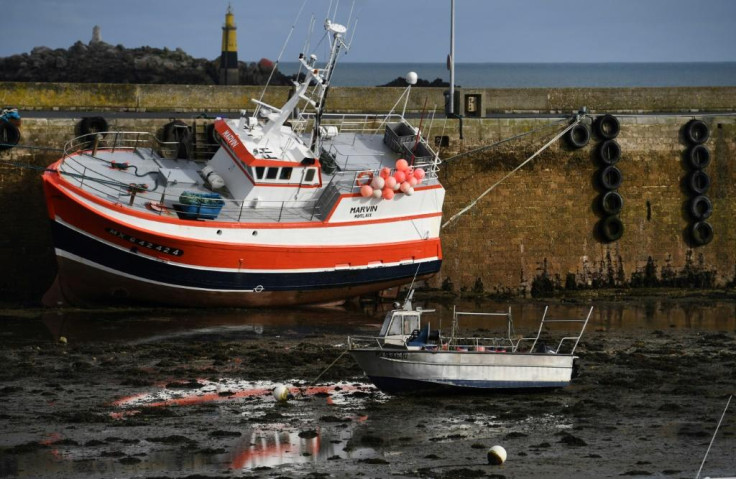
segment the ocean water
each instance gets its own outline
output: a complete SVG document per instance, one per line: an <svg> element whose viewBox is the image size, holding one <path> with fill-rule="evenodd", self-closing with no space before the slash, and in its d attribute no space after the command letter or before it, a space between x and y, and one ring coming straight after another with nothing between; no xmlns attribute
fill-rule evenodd
<svg viewBox="0 0 736 479"><path fill-rule="evenodd" d="M510 88L565 87L679 87L736 86L736 62L713 63L458 63L455 67L456 85L461 87ZM437 78L449 82L449 72L444 63L355 63L343 62L338 64L332 80L333 86L375 86L385 84L398 77L404 77L408 71L415 71L421 79L432 81ZM298 72L298 63L280 63L282 73L291 74Z"/></svg>

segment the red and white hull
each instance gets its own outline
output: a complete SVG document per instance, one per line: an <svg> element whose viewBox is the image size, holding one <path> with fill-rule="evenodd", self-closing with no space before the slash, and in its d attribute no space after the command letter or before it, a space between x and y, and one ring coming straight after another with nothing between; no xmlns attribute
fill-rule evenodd
<svg viewBox="0 0 736 479"><path fill-rule="evenodd" d="M416 215L346 221L351 208L363 208L364 199L351 194L341 199L329 221L313 223L260 223L192 222L168 216L132 210L118 203L108 202L76 186L57 173L47 172L44 176L44 186L51 219L59 269L58 280L45 302L55 304L60 300L79 305L128 301L179 306L274 306L329 302L373 292L431 276L439 270L442 256L438 234L441 213L436 211L444 193L441 187L428 187L424 192L436 210ZM420 203L423 193L420 189L411 199Z"/></svg>

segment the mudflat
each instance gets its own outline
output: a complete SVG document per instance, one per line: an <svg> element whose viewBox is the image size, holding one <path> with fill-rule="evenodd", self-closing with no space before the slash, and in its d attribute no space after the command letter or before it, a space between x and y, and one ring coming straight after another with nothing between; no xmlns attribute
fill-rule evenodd
<svg viewBox="0 0 736 479"><path fill-rule="evenodd" d="M682 325L615 327L598 320L590 324L578 348L579 374L568 388L540 392L429 396L387 396L373 387L344 349L347 334L367 334L378 330L375 318L309 327L309 312L280 327L244 327L235 321L202 327L176 328L176 335L162 327L173 315L146 312L127 315L138 319L100 319L66 331L46 313L21 317L4 314L0 339L0 477L64 478L111 477L151 478L308 477L411 477L448 478L695 477L729 395L736 392L736 333L730 321L726 330ZM702 476L736 475L736 404L730 405L702 472ZM493 445L503 445L509 456L502 466L489 465L485 454ZM287 385L292 395L286 402L277 402L270 391L278 384ZM149 334L131 334L132 325L151 329Z"/></svg>

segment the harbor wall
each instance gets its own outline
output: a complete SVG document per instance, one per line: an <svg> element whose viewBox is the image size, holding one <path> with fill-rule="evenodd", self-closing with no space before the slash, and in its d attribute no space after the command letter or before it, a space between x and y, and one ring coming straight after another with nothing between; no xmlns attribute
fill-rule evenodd
<svg viewBox="0 0 736 479"><path fill-rule="evenodd" d="M287 87L271 87L264 93L260 86L90 84L0 82L0 105L12 105L22 110L71 111L182 112L236 112L242 109L253 109L252 99L259 99L269 104L279 106L285 102L292 88ZM551 113L576 111L584 105L594 111L611 111L625 113L674 112L736 112L736 87L681 87L677 88L585 88L467 89L457 88L455 112L468 117L483 117L489 114L511 112ZM390 87L332 87L329 96L329 110L335 112L355 113L386 112L395 107L403 109L403 103L397 105L396 101L405 89ZM433 112L438 116L444 112L446 88L413 88L406 107L408 112L430 116Z"/></svg>
<svg viewBox="0 0 736 479"><path fill-rule="evenodd" d="M598 179L601 168L596 149L601 140L594 137L585 148L573 149L560 140L492 190L475 207L442 230L444 265L431 285L456 290L475 290L513 295L567 288L673 285L687 287L732 285L736 274L736 117L690 94L680 113L629 113L645 109L629 103L619 105L626 115L614 108L600 110L595 103L586 104L591 111L616 113L621 123L619 142L623 156L617 165L624 178L618 190L625 201L620 216L625 232L620 240L606 243L596 231L602 217L598 204L602 192ZM458 120L418 118L430 143L446 135L449 145L441 148L441 179L447 191L444 215L446 221L519 165L562 128L556 118L511 115L497 118L465 118L461 138ZM16 148L0 154L0 198L6 206L0 212L3 228L0 232L0 260L5 274L0 275L0 299L36 301L54 278L55 265L38 170L15 168L16 163L42 169L60 154L42 149ZM710 128L709 148L712 159L706 170L712 182L708 194L714 209L708 221L713 227L714 239L705 246L694 246L689 235L689 203L693 196L685 184L689 171L686 160L687 144L683 137L683 126L692 118L702 118ZM24 118L21 144L59 149L74 133L78 119L73 112L66 118ZM169 118L115 117L107 116L111 130L158 132ZM632 95L647 99L640 104L659 104L654 98L673 98L671 89L645 89ZM537 132L474 155L451 159L458 154L530 131ZM388 96L393 103L398 95L389 95L385 89L371 89L361 96L351 90L359 102L364 96ZM574 89L570 103L593 96L590 92ZM336 88L335 97L350 98L349 93ZM722 96L736 98L730 88ZM192 114L178 117L191 120ZM718 110L719 114L699 113Z"/></svg>

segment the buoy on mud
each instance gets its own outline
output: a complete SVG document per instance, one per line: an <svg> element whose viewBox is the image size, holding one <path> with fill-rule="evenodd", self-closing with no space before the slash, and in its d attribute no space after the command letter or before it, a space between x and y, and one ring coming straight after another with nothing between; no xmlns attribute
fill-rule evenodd
<svg viewBox="0 0 736 479"><path fill-rule="evenodd" d="M500 465L504 463L507 457L506 451L503 447L499 445L494 445L496 446L491 447L487 453L488 463L492 465Z"/></svg>
<svg viewBox="0 0 736 479"><path fill-rule="evenodd" d="M277 384L272 391L273 396L277 402L281 402L282 403L287 401L290 397L289 390L287 387L281 384Z"/></svg>

